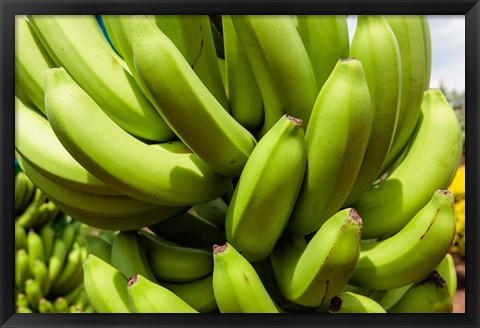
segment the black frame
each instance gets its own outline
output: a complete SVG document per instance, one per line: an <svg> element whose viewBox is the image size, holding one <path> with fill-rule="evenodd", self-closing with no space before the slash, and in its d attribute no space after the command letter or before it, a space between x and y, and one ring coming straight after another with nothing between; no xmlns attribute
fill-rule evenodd
<svg viewBox="0 0 480 328"><path fill-rule="evenodd" d="M480 122L478 113L480 109L479 57L480 43L480 5L478 0L397 0L393 1L371 0L302 0L298 1L220 0L166 0L120 1L108 0L100 2L86 0L56 1L0 0L1 31L0 73L1 79L0 98L1 102L0 137L1 142L0 151L0 196L0 327L61 327L65 326L88 327L126 327L179 327L194 326L203 327L236 326L262 327L269 326L316 327L370 327L374 326L423 327L479 327L479 299L480 291L478 280L480 272L479 230L479 185L478 174L480 166L479 155L479 134ZM348 315L289 314L275 315L260 314L244 315L238 314L224 315L212 314L188 315L174 314L122 315L86 314L79 315L61 314L48 315L40 314L14 314L14 217L13 213L14 167L14 96L14 14L150 14L154 13L177 14L339 14L418 14L441 15L466 15L466 139L466 193L467 197L466 214L468 225L466 232L466 314L455 314L415 315L411 314L365 315L356 314Z"/></svg>

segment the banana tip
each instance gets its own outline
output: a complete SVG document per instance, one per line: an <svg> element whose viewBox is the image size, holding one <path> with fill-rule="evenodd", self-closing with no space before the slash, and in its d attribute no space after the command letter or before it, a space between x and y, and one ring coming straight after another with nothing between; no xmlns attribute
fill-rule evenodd
<svg viewBox="0 0 480 328"><path fill-rule="evenodd" d="M300 126L301 128L303 125L303 120L299 118L294 117L288 114L284 114L284 117L288 119L296 125Z"/></svg>
<svg viewBox="0 0 480 328"><path fill-rule="evenodd" d="M342 301L340 297L336 296L334 296L331 300L330 304L328 308L328 311L331 312L336 312L340 310L342 303Z"/></svg>
<svg viewBox="0 0 480 328"><path fill-rule="evenodd" d="M227 243L223 244L225 245L213 245L213 253L216 254L223 253L228 248L229 244Z"/></svg>
<svg viewBox="0 0 480 328"><path fill-rule="evenodd" d="M358 213L354 208L351 208L350 210L349 217L353 220L358 224L360 225L363 224L363 220L362 219Z"/></svg>
<svg viewBox="0 0 480 328"><path fill-rule="evenodd" d="M134 276L130 276L128 280L128 287L131 287L138 279L138 275L132 275Z"/></svg>

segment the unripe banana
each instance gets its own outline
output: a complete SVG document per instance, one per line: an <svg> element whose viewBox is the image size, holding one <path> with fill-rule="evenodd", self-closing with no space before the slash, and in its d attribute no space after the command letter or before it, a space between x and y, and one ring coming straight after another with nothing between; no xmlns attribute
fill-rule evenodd
<svg viewBox="0 0 480 328"><path fill-rule="evenodd" d="M313 109L309 125L306 131L307 155L307 166L302 186L290 219L286 229L296 234L306 235L315 231L329 218L340 210L352 187L359 171L366 147L370 128L370 97L363 67L360 61L353 59L339 60L319 94Z"/></svg>
<svg viewBox="0 0 480 328"><path fill-rule="evenodd" d="M39 260L34 260L31 269L33 278L36 280L39 286L42 293L42 295L47 295L50 289L51 283L52 283L49 279L48 274L48 270L47 265L43 262Z"/></svg>
<svg viewBox="0 0 480 328"><path fill-rule="evenodd" d="M199 313L179 297L166 288L151 281L140 275L133 275L128 281L128 285L127 289L129 302L132 312L137 313Z"/></svg>
<svg viewBox="0 0 480 328"><path fill-rule="evenodd" d="M109 185L125 194L143 201L162 205L181 206L204 202L217 198L227 190L230 180L215 172L195 154L179 154L154 148L132 137L115 124L101 109L75 82L63 68L48 70L46 81L46 105L48 119L55 133L64 146L77 161L94 175Z"/></svg>
<svg viewBox="0 0 480 328"><path fill-rule="evenodd" d="M32 277L30 266L30 262L28 254L25 249L20 249L16 251L15 258L15 285L17 289L21 292L25 291L25 282Z"/></svg>
<svg viewBox="0 0 480 328"><path fill-rule="evenodd" d="M384 17L372 15L360 15L350 49L350 56L361 61L364 69L370 95L371 105L371 127L367 146L360 170L351 191L345 203L348 207L370 188L372 184L377 178L391 145L395 131L399 110L402 89L401 60L398 44L395 35Z"/></svg>
<svg viewBox="0 0 480 328"><path fill-rule="evenodd" d="M305 138L302 120L284 114L278 121L261 139L250 156L243 170L235 190L227 212L225 227L227 241L250 262L262 260L270 254L284 230L293 208L304 177L307 157ZM279 190L283 191L277 195L272 203L272 195Z"/></svg>
<svg viewBox="0 0 480 328"><path fill-rule="evenodd" d="M58 67L64 67L75 80L99 105L112 120L130 134L146 140L161 141L171 140L175 135L152 105L143 94L128 71L124 62L109 45L93 15L68 16L41 16L33 15L28 17L29 22L49 54Z"/></svg>
<svg viewBox="0 0 480 328"><path fill-rule="evenodd" d="M301 119L307 127L315 99L318 93L314 73L306 50L296 28L295 17L289 16L267 15L263 16L249 15L231 15L235 30L251 66L261 93L264 105L264 124L260 133L263 136L280 118L284 114L288 114Z"/></svg>
<svg viewBox="0 0 480 328"><path fill-rule="evenodd" d="M101 238L95 235L89 235L86 240L86 246L89 253L94 255L106 262L110 264L112 249L112 244Z"/></svg>
<svg viewBox="0 0 480 328"><path fill-rule="evenodd" d="M87 260L83 263L84 277L84 286L90 303L94 308L97 313L130 313L129 299L127 289L128 280L115 268L92 254L89 254Z"/></svg>
<svg viewBox="0 0 480 328"><path fill-rule="evenodd" d="M15 223L15 249L16 251L20 249L26 249L27 245L26 237L27 235L25 228Z"/></svg>
<svg viewBox="0 0 480 328"><path fill-rule="evenodd" d="M67 313L68 311L68 303L64 297L60 296L56 298L55 299L53 304L56 312L59 313Z"/></svg>
<svg viewBox="0 0 480 328"><path fill-rule="evenodd" d="M428 90L430 85L431 72L432 56L432 51L431 36L429 23L426 15L422 15L420 18L422 26L422 32L424 45L425 65L425 78L424 91Z"/></svg>
<svg viewBox="0 0 480 328"><path fill-rule="evenodd" d="M20 170L15 176L15 184L14 197L15 203L14 208L16 216L19 213L23 212L24 208L21 207L22 204L27 196L27 183L28 183L24 172Z"/></svg>
<svg viewBox="0 0 480 328"><path fill-rule="evenodd" d="M152 99L157 109L182 141L205 162L218 172L227 177L238 177L248 157L255 146L256 140L250 133L230 116L200 80L173 42L147 17L134 16L130 23L133 42L133 53L136 72L140 78L141 83ZM204 127L208 127L209 132L205 134Z"/></svg>
<svg viewBox="0 0 480 328"><path fill-rule="evenodd" d="M326 221L307 244L304 238L299 236L287 237L278 243L271 256L274 275L283 294L289 301L306 306L316 307L327 303L338 293L342 290L349 280L359 257L362 226L362 220L353 208L348 208L340 211Z"/></svg>
<svg viewBox="0 0 480 328"><path fill-rule="evenodd" d="M363 295L350 292L343 292L333 297L328 308L328 313L386 313L385 309L379 304L372 299L368 297Z"/></svg>
<svg viewBox="0 0 480 328"><path fill-rule="evenodd" d="M457 276L456 269L453 256L449 252L435 269L438 273L445 281L449 290L451 301L453 302L456 293L457 287Z"/></svg>
<svg viewBox="0 0 480 328"><path fill-rule="evenodd" d="M83 280L82 265L81 247L76 243L72 245L72 246L66 258L66 261L61 271L56 278L52 283L51 288L51 293L55 295L59 295L67 293L72 290L80 284Z"/></svg>
<svg viewBox="0 0 480 328"><path fill-rule="evenodd" d="M52 302L47 299L42 297L39 301L38 305L38 309L39 313L56 313L55 309L52 303Z"/></svg>
<svg viewBox="0 0 480 328"><path fill-rule="evenodd" d="M29 255L30 261L31 265L32 264L34 260L39 260L45 263L46 261L45 251L42 239L38 233L34 230L30 229L27 234L27 250Z"/></svg>
<svg viewBox="0 0 480 328"><path fill-rule="evenodd" d="M36 312L38 309L38 303L40 299L44 296L41 291L40 285L39 284L36 280L32 279L29 279L25 281L25 293L29 302L29 306L32 310Z"/></svg>
<svg viewBox="0 0 480 328"><path fill-rule="evenodd" d="M326 16L320 15L297 15L297 29L307 52L314 72L318 91L319 92L331 73L336 64L339 59L349 58L349 40L347 20L346 15L330 15Z"/></svg>
<svg viewBox="0 0 480 328"><path fill-rule="evenodd" d="M216 226L223 229L225 224L225 220L228 209L228 205L222 197L218 198L208 202L193 205L189 211L194 214L210 222Z"/></svg>
<svg viewBox="0 0 480 328"><path fill-rule="evenodd" d="M213 258L214 262L213 279L213 288L216 301L219 309L221 313L278 313L275 303L272 300L255 270L252 266L232 245L226 243L222 246L216 245L213 246Z"/></svg>
<svg viewBox="0 0 480 328"><path fill-rule="evenodd" d="M441 91L432 89L426 91L423 99L420 117L405 154L402 160L386 179L373 186L352 205L362 217L364 222L363 238L384 238L392 235L401 230L409 221L431 198L433 191L440 189L446 189L452 181L462 154L461 128L455 113ZM439 146L432 148L432 143Z"/></svg>
<svg viewBox="0 0 480 328"><path fill-rule="evenodd" d="M350 281L354 285L375 289L389 289L399 287L425 279L432 270L436 268L445 256L453 241L455 233L455 215L453 205L453 195L447 190L438 190L433 193L430 200L410 221L404 228L392 237L374 242L362 244L359 259Z"/></svg>
<svg viewBox="0 0 480 328"><path fill-rule="evenodd" d="M54 241L53 246L52 253L49 259L48 265L49 273L49 281L55 281L60 273L67 256L68 250L63 240L58 236Z"/></svg>

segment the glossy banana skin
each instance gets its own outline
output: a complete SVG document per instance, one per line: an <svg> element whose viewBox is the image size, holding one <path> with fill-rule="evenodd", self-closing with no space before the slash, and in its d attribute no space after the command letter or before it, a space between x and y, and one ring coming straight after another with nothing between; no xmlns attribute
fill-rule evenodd
<svg viewBox="0 0 480 328"><path fill-rule="evenodd" d="M150 96L162 116L183 142L204 161L222 175L229 177L238 177L255 145L256 141L252 134L231 117L200 80L173 42L146 16L134 16L130 22L135 70L140 79L140 83ZM209 132L205 133L206 126Z"/></svg>
<svg viewBox="0 0 480 328"><path fill-rule="evenodd" d="M339 59L348 58L350 45L346 15L297 15L297 29L307 52L314 72L318 91L319 92L328 78Z"/></svg>
<svg viewBox="0 0 480 328"><path fill-rule="evenodd" d="M432 50L431 37L430 28L427 16L423 15L420 18L422 26L422 32L424 44L425 64L425 79L424 90L428 90L430 85L431 72L432 54Z"/></svg>
<svg viewBox="0 0 480 328"><path fill-rule="evenodd" d="M448 188L453 178L462 155L462 144L461 129L457 117L442 92L437 89L429 89L424 95L417 126L412 136L405 154L402 160L386 179L373 186L351 206L357 210L364 220L363 238L384 238L392 235L401 230L420 209L430 200L433 190ZM432 148L432 143L439 146Z"/></svg>
<svg viewBox="0 0 480 328"><path fill-rule="evenodd" d="M64 67L75 80L99 105L108 115L114 121L127 132L141 139L163 142L172 139L175 135L135 83L133 78L126 68L126 64L112 49L103 35L97 22L93 15L68 16L43 16L32 15L27 17L36 34L55 63L59 67Z"/></svg>
<svg viewBox="0 0 480 328"><path fill-rule="evenodd" d="M438 190L433 193L430 200L410 221L401 231L389 238L370 243L364 243L361 248L360 257L350 280L353 285L374 289L389 289L396 288L425 279L432 270L436 268L446 255L454 237L456 221L453 206L453 195L447 190Z"/></svg>
<svg viewBox="0 0 480 328"><path fill-rule="evenodd" d="M213 279L213 288L216 301L219 309L221 313L278 313L275 303L272 300L255 270L252 266L232 245L226 243L222 246L216 245L213 246L213 258L214 262Z"/></svg>
<svg viewBox="0 0 480 328"><path fill-rule="evenodd" d="M231 15L235 30L253 71L261 93L264 105L264 124L259 134L262 137L278 120L284 114L288 114L302 120L307 127L315 99L318 93L314 73L301 38L297 31L294 17L270 15L266 16L246 15Z"/></svg>
<svg viewBox="0 0 480 328"><path fill-rule="evenodd" d="M273 270L278 284L284 296L289 300L295 303L312 307L317 307L323 304L327 304L334 296L342 290L350 278L359 257L362 226L362 221L354 209L348 208L340 211L326 221L307 244L303 237L296 236L282 239L275 248L271 256Z"/></svg>
<svg viewBox="0 0 480 328"><path fill-rule="evenodd" d="M370 126L370 97L363 67L360 61L353 59L347 59L338 61L330 76L320 92L314 106L309 124L306 131L307 155L307 165L304 180L291 217L287 225L287 230L295 234L306 235L315 231L330 217L340 210L354 183L366 148Z"/></svg>
<svg viewBox="0 0 480 328"><path fill-rule="evenodd" d="M271 252L284 230L296 200L304 176L306 164L306 146L302 121L285 114L278 121L261 139L249 158L236 187L226 215L225 227L227 241L249 261L254 262L266 258ZM283 191L272 199L272 195L279 191Z"/></svg>
<svg viewBox="0 0 480 328"><path fill-rule="evenodd" d="M400 105L402 86L401 58L397 40L387 21L382 16L360 15L350 49L350 56L359 60L363 65L370 94L371 106L371 127L367 146L360 170L351 191L345 203L346 207L350 205L369 189L379 174L392 142L394 136Z"/></svg>
<svg viewBox="0 0 480 328"><path fill-rule="evenodd" d="M332 299L330 304L328 308L328 313L386 313L385 309L379 304L370 298L363 295L350 292L344 292L337 295Z"/></svg>
<svg viewBox="0 0 480 328"><path fill-rule="evenodd" d="M217 198L229 188L229 180L214 171L195 154L180 154L157 149L134 138L114 123L101 109L73 80L63 68L53 68L47 73L46 92L46 100L47 116L54 132L67 151L88 171L113 188L125 194L143 201L161 205L174 206L184 206L207 201Z"/></svg>

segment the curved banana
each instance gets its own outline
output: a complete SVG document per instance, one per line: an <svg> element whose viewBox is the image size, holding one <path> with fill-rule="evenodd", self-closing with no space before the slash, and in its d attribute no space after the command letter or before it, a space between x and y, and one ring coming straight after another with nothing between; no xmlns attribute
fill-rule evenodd
<svg viewBox="0 0 480 328"><path fill-rule="evenodd" d="M154 275L159 281L174 282L186 282L193 281L206 276L212 272L213 268L213 261L211 257L211 253L205 250L199 248L187 247L171 242L144 230L140 230L139 233L141 238L145 245L147 252L147 256L150 267Z"/></svg>
<svg viewBox="0 0 480 328"><path fill-rule="evenodd" d="M200 80L176 46L155 24L148 16L134 16L130 22L135 68L143 86L147 91L164 118L183 142L204 161L218 172L227 177L238 177L248 157L255 146L256 142L255 138L226 111ZM205 133L204 127L208 127L208 133Z"/></svg>
<svg viewBox="0 0 480 328"><path fill-rule="evenodd" d="M57 137L71 155L83 166L94 175L113 188L133 198L160 205L183 206L212 200L225 193L231 180L220 175L214 171L194 153L182 154L160 150L150 146L134 138L117 126L75 82L62 67L48 70L46 82L46 105L48 119Z"/></svg>
<svg viewBox="0 0 480 328"><path fill-rule="evenodd" d="M331 73L336 64L339 59L344 59L349 57L349 50L350 44L347 21L346 15L297 15L297 29L308 54L315 76L318 93Z"/></svg>
<svg viewBox="0 0 480 328"><path fill-rule="evenodd" d="M141 275L140 274L129 277L127 290L130 307L133 313L199 313L179 297L166 288L149 280Z"/></svg>
<svg viewBox="0 0 480 328"><path fill-rule="evenodd" d="M136 274L140 274L152 282L157 282L147 260L145 245L140 238L136 230L132 231L119 231L115 236L111 248L111 253L110 264L116 268L127 278Z"/></svg>
<svg viewBox="0 0 480 328"><path fill-rule="evenodd" d="M128 280L115 268L106 262L91 254L90 253L83 264L84 276L84 287L90 303L97 313L131 313L130 308L127 288Z"/></svg>
<svg viewBox="0 0 480 328"><path fill-rule="evenodd" d="M117 124L124 130L138 138L155 141L166 141L174 138L174 134L153 106L147 99L135 82L130 73L126 70L124 61L115 53L102 33L94 15L54 16L31 15L27 16L28 20L36 34L55 63L60 67L64 67L80 86L98 103L100 108Z"/></svg>
<svg viewBox="0 0 480 328"><path fill-rule="evenodd" d="M421 18L417 15L397 15L393 16L385 16L396 37L399 47L401 59L402 79L401 83L402 87L399 111L398 116L397 125L391 146L383 165L380 176L384 174L401 154L408 142L415 128L419 116L425 84L426 72L425 52Z"/></svg>
<svg viewBox="0 0 480 328"><path fill-rule="evenodd" d="M386 313L385 309L379 304L375 301L369 297L351 292L343 292L333 297L328 308L328 313Z"/></svg>
<svg viewBox="0 0 480 328"><path fill-rule="evenodd" d="M213 276L213 289L215 298L219 309L221 313L278 313L277 308L252 265L229 243L222 245L213 245L213 259L214 263Z"/></svg>
<svg viewBox="0 0 480 328"><path fill-rule="evenodd" d="M449 252L435 269L445 281L447 285L450 295L451 301L453 302L457 288L457 274L455 265L453 257Z"/></svg>
<svg viewBox="0 0 480 328"><path fill-rule="evenodd" d="M74 243L68 253L65 264L63 266L62 271L58 275L54 281L52 281L50 292L51 293L58 296L67 293L72 290L82 283L83 279L83 271L82 267L83 263L81 253L81 247L78 243Z"/></svg>
<svg viewBox="0 0 480 328"><path fill-rule="evenodd" d="M353 59L339 60L320 92L312 112L309 126L306 131L307 155L307 167L301 189L287 227L290 232L301 235L306 235L315 231L330 217L339 211L346 199L354 183L364 155L370 129L370 97L363 67L360 61Z"/></svg>
<svg viewBox="0 0 480 328"><path fill-rule="evenodd" d="M41 236L34 230L33 229L29 229L26 240L27 242L27 251L29 256L31 268L34 260L39 260L45 263L46 263L47 259L45 255L45 250Z"/></svg>
<svg viewBox="0 0 480 328"><path fill-rule="evenodd" d="M15 285L17 289L21 292L25 292L25 282L33 276L30 269L30 261L29 256L26 250L22 248L16 251L15 256Z"/></svg>
<svg viewBox="0 0 480 328"><path fill-rule="evenodd" d="M392 142L394 136L398 115L402 89L401 60L398 44L395 35L384 17L373 15L360 15L350 49L350 57L358 59L362 63L370 93L371 107L371 127L367 146L359 173L344 205L349 206L368 190L379 174Z"/></svg>
<svg viewBox="0 0 480 328"><path fill-rule="evenodd" d="M428 90L430 85L431 72L432 56L432 51L431 36L429 23L426 15L422 15L420 18L422 26L422 32L424 45L425 65L425 79L424 90Z"/></svg>
<svg viewBox="0 0 480 328"><path fill-rule="evenodd" d="M453 309L453 304L446 281L442 277L437 271L432 271L428 277L412 286L410 288L405 294L393 307L388 310L389 313L451 313Z"/></svg>
<svg viewBox="0 0 480 328"><path fill-rule="evenodd" d="M263 123L264 117L263 102L261 93L254 74L241 43L238 38L230 15L222 15L222 27L225 57L225 66L226 88L231 115L241 124L250 131L255 131L259 129Z"/></svg>
<svg viewBox="0 0 480 328"><path fill-rule="evenodd" d="M45 72L50 68L55 67L54 63L45 50L27 22L24 16L18 15L15 18L15 81L36 107L45 115L44 98L44 84Z"/></svg>
<svg viewBox="0 0 480 328"><path fill-rule="evenodd" d="M67 257L69 251L67 248L62 238L56 237L54 240L53 245L52 252L48 260L49 280L51 281L55 281L59 275L62 269Z"/></svg>
<svg viewBox="0 0 480 328"><path fill-rule="evenodd" d="M14 202L15 200L14 210L16 215L21 212L23 212L25 208L22 208L22 203L24 203L24 198L30 197L33 195L27 195L27 187L28 179L23 171L19 171L15 176L14 189Z"/></svg>
<svg viewBox="0 0 480 328"><path fill-rule="evenodd" d="M282 235L293 208L303 180L306 165L307 153L302 120L284 114L278 121L261 139L250 156L242 172L229 205L225 223L225 228L227 241L250 262L258 261L267 257L272 251L277 241ZM277 194L274 201L271 200L273 194L280 190L283 192Z"/></svg>
<svg viewBox="0 0 480 328"><path fill-rule="evenodd" d="M264 109L264 123L260 133L261 137L278 121L283 114L288 114L302 120L307 128L312 109L318 92L314 73L306 50L296 28L295 17L289 16L267 15L263 16L249 15L233 15L231 16L236 33L252 69L263 99Z"/></svg>
<svg viewBox="0 0 480 328"><path fill-rule="evenodd" d="M170 283L162 282L159 284L168 289L179 297L197 311L201 313L210 313L218 310L213 290L213 273L203 278L190 282L182 283Z"/></svg>
<svg viewBox="0 0 480 328"><path fill-rule="evenodd" d="M316 307L327 303L338 293L342 290L349 280L359 257L362 226L362 220L353 208L348 208L340 211L326 221L307 244L303 237L295 236L283 238L276 246L271 256L273 270L280 289L286 298L295 303L307 306Z"/></svg>
<svg viewBox="0 0 480 328"><path fill-rule="evenodd" d="M461 128L455 113L440 90L431 89L425 92L422 104L417 126L402 160L386 179L373 186L352 205L364 220L363 238L384 238L392 235L401 230L409 221L430 199L434 191L438 189L447 189L452 181L462 155L462 145ZM432 143L439 146L432 148Z"/></svg>
<svg viewBox="0 0 480 328"><path fill-rule="evenodd" d="M410 221L401 231L389 238L370 243L362 244L361 248L360 257L350 280L353 285L374 289L389 289L399 287L422 280L442 261L451 245L455 234L455 215L453 205L453 195L447 190L438 190L433 193L430 200Z"/></svg>

